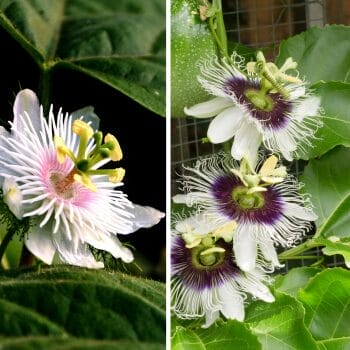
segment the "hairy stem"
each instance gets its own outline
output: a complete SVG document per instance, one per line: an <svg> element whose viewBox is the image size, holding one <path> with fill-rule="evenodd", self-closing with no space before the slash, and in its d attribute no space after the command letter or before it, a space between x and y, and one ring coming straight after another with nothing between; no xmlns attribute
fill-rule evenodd
<svg viewBox="0 0 350 350"><path fill-rule="evenodd" d="M14 235L16 231L13 227L9 227L9 228L0 245L0 261L1 261L7 247L9 243Z"/></svg>

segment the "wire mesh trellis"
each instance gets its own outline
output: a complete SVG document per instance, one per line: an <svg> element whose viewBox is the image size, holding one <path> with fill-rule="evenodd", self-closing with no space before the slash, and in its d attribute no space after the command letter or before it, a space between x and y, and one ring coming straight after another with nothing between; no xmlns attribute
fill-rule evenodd
<svg viewBox="0 0 350 350"><path fill-rule="evenodd" d="M299 33L313 26L322 26L326 24L350 24L350 9L348 0L316 0L312 1L290 0L223 0L224 18L228 39L254 48L266 48L268 58L273 60L278 52L278 45L282 40ZM178 193L178 174L182 174L182 166L194 164L199 157L213 153L220 150L222 146L203 142L207 131L210 120L204 119L196 119L188 117L184 119L172 119L171 126L171 171L172 175L171 188L172 195ZM341 257L334 256L325 258L328 266L338 266L344 263ZM310 261L303 260L296 262L286 262L286 270L293 266L310 265ZM298 175L298 161L293 166L296 175ZM316 255L322 255L316 248Z"/></svg>

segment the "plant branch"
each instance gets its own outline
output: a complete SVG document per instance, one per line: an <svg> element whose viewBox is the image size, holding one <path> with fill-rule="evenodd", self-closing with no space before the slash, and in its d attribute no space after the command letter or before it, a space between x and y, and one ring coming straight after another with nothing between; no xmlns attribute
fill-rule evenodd
<svg viewBox="0 0 350 350"><path fill-rule="evenodd" d="M296 256L300 256L300 254L306 251L320 246L324 246L324 244L317 242L313 239L310 239L297 246L283 252L279 254L279 259L284 260L289 259L292 257Z"/></svg>

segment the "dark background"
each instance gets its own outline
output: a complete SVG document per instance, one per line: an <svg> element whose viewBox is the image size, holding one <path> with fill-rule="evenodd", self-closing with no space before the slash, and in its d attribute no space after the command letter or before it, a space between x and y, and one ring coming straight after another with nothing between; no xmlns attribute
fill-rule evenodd
<svg viewBox="0 0 350 350"><path fill-rule="evenodd" d="M66 112L71 112L89 105L93 106L100 119L100 129L104 134L110 132L118 138L123 151L124 157L117 165L126 168L125 184L122 189L133 203L151 206L165 212L166 192L166 135L165 118L161 117L146 109L118 91L90 77L74 71L58 69L53 73L50 101L53 105L56 113L60 107ZM28 87L38 94L40 71L30 56L6 31L0 29L1 64L0 87L0 112L1 126L9 127L7 121L13 118L12 108L17 91ZM137 264L142 268L141 272L133 266L129 266L134 272L140 273L159 280L165 280L165 218L159 224L149 229L142 229L130 235L119 235L120 240L130 243L136 248L135 255Z"/></svg>

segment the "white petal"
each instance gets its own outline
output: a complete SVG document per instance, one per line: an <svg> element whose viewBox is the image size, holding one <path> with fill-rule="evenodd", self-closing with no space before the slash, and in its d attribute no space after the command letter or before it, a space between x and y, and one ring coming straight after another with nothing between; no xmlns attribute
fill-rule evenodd
<svg viewBox="0 0 350 350"><path fill-rule="evenodd" d="M24 242L28 250L34 255L45 263L49 265L51 264L56 250L51 237L52 233L50 229L46 226L42 228L39 227L39 221L31 226L25 238Z"/></svg>
<svg viewBox="0 0 350 350"><path fill-rule="evenodd" d="M309 116L316 116L318 113L321 101L319 97L317 96L310 96L302 101L296 105L292 112L292 117L299 119L297 120L302 120L304 117Z"/></svg>
<svg viewBox="0 0 350 350"><path fill-rule="evenodd" d="M251 139L251 142L245 157L248 161L251 168L254 169L256 166L258 162L258 151L261 144L262 138L259 132L256 136Z"/></svg>
<svg viewBox="0 0 350 350"><path fill-rule="evenodd" d="M221 143L226 141L232 138L235 134L238 128L243 115L242 111L237 107L231 107L224 110L213 119L210 124L208 130L207 135L209 139L212 143Z"/></svg>
<svg viewBox="0 0 350 350"><path fill-rule="evenodd" d="M84 244L78 241L74 244L73 240L69 240L66 235L59 230L59 231L52 236L54 245L55 245L60 258L63 262L68 264L78 266L90 268L103 268L104 264L101 262L97 262L89 249L87 244Z"/></svg>
<svg viewBox="0 0 350 350"><path fill-rule="evenodd" d="M185 107L184 110L185 114L195 117L200 118L207 118L212 117L216 115L228 107L231 107L233 104L232 100L228 98L221 97L217 97L213 99L212 100L200 103L193 106L189 108Z"/></svg>
<svg viewBox="0 0 350 350"><path fill-rule="evenodd" d="M250 293L254 296L266 302L272 302L275 300L274 296L270 292L269 288L256 279L254 279L245 284L245 287L249 293Z"/></svg>
<svg viewBox="0 0 350 350"><path fill-rule="evenodd" d="M128 207L123 209L130 213L135 217L131 219L133 225L125 232L119 232L125 234L134 232L141 228L148 228L153 226L159 223L159 222L165 215L164 213L158 210L148 206L142 206L133 204L133 208Z"/></svg>
<svg viewBox="0 0 350 350"><path fill-rule="evenodd" d="M22 118L25 114L24 111L28 114L35 129L39 131L41 129L40 114L40 110L38 98L34 92L28 89L24 89L19 92L16 97L13 109L14 114L14 118L13 122L14 126L17 130L21 130L23 122Z"/></svg>
<svg viewBox="0 0 350 350"><path fill-rule="evenodd" d="M200 201L202 197L207 195L203 192L189 192L191 193L183 194L179 194L172 197L173 202L177 204L185 204L190 207L192 207L195 202Z"/></svg>
<svg viewBox="0 0 350 350"><path fill-rule="evenodd" d="M245 271L249 271L255 268L257 253L257 245L255 240L253 236L246 228L250 226L238 225L234 239L233 249L237 264L241 270Z"/></svg>
<svg viewBox="0 0 350 350"><path fill-rule="evenodd" d="M128 248L123 246L116 236L109 236L105 234L101 234L99 235L95 233L91 233L85 232L84 240L89 244L97 249L106 251L112 254L116 258L121 258L124 262L129 263L133 261L133 254Z"/></svg>
<svg viewBox="0 0 350 350"><path fill-rule="evenodd" d="M3 199L4 201L8 206L11 211L18 219L22 219L23 214L22 207L22 201L23 197L21 192L16 182L13 177L8 177L4 179L2 190L3 188Z"/></svg>
<svg viewBox="0 0 350 350"><path fill-rule="evenodd" d="M10 135L10 133L2 126L0 126L0 136L9 137Z"/></svg>
<svg viewBox="0 0 350 350"><path fill-rule="evenodd" d="M214 310L209 309L205 311L205 314L206 322L200 327L205 328L209 328L215 321L219 316L219 311L215 310Z"/></svg>
<svg viewBox="0 0 350 350"><path fill-rule="evenodd" d="M285 203L284 206L284 215L299 218L305 220L311 221L315 221L318 217L317 215L313 213L313 211L304 207L298 205L294 203Z"/></svg>
<svg viewBox="0 0 350 350"><path fill-rule="evenodd" d="M231 151L231 153L234 159L240 160L245 157L251 162L255 163L257 158L257 152L262 140L261 135L253 123L244 122L240 128L237 132L235 136Z"/></svg>
<svg viewBox="0 0 350 350"><path fill-rule="evenodd" d="M208 216L204 214L200 213L201 214L196 214L189 217L181 221L177 221L175 228L178 232L185 233L189 231L193 234L197 234L199 235L206 234L215 230L223 225L223 222L219 220L209 220Z"/></svg>
<svg viewBox="0 0 350 350"><path fill-rule="evenodd" d="M272 264L276 267L283 267L283 264L280 264L276 250L273 244L273 242L269 237L265 237L265 239L264 240L260 240L259 245L259 247L263 255L266 260L272 262Z"/></svg>
<svg viewBox="0 0 350 350"><path fill-rule="evenodd" d="M0 126L0 146L8 148L7 147L6 143L3 139L3 138L7 138L11 135L4 127ZM10 157L12 156L7 153L2 151L1 158L7 163L9 163L12 158ZM5 167L2 165L0 165L0 172L2 173L7 172ZM0 179L0 186L2 186L3 182L4 178Z"/></svg>
<svg viewBox="0 0 350 350"><path fill-rule="evenodd" d="M285 129L283 129L279 131L275 131L272 135L272 137L275 137L279 150L282 154L285 159L292 162L293 158L292 154L297 148L297 144L296 142ZM271 151L275 151L277 150L273 150Z"/></svg>
<svg viewBox="0 0 350 350"><path fill-rule="evenodd" d="M218 289L220 298L223 304L221 310L222 314L228 319L236 319L239 321L243 321L245 316L243 298L239 293L234 291L234 288L228 288L227 286L223 286Z"/></svg>
<svg viewBox="0 0 350 350"><path fill-rule="evenodd" d="M187 195L185 194L179 194L174 196L173 195L172 199L174 203L179 204L186 204L187 202Z"/></svg>

